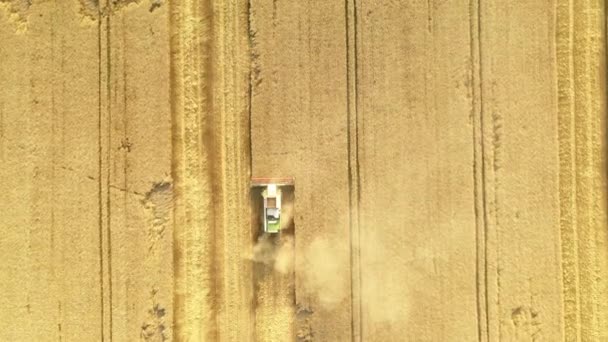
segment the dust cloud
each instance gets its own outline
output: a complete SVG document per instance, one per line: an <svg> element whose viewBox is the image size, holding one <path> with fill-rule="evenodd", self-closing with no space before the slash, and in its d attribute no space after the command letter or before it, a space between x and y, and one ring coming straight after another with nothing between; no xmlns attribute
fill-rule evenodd
<svg viewBox="0 0 608 342"><path fill-rule="evenodd" d="M306 247L302 256L297 258L296 265L303 291L312 296L317 298L320 305L326 309L332 309L339 304L350 295L350 285L343 273L349 271L344 269L344 265L348 265L348 250L344 244L333 240L319 237Z"/></svg>
<svg viewBox="0 0 608 342"><path fill-rule="evenodd" d="M350 272L349 268L351 255L349 243L345 243L344 239L336 238L318 237L306 248L303 257L296 262L297 275L302 278L303 290L317 298L320 306L326 310L339 309L345 300L350 299L351 291L350 278L343 273ZM370 322L390 324L398 322L408 310L408 295L403 288L403 278L396 279L395 274L383 267L390 258L385 247L377 236L371 230L366 232L361 246L353 245L353 252L365 254L366 260L366 269L378 270L361 274L354 281L359 283L362 310Z"/></svg>
<svg viewBox="0 0 608 342"><path fill-rule="evenodd" d="M346 300L350 300L351 290L350 278L345 273L351 271L344 265L350 265L350 245L342 239L329 237L318 237L305 247L302 252L295 256L295 241L293 236L284 234L279 237L266 234L260 236L254 247L250 259L254 262L266 265L276 272L284 275L294 271L298 280L298 290L314 300L317 306L315 310L322 309L327 311L340 309ZM379 266L378 272L367 272L359 278L362 311L366 313L367 319L372 322L389 324L397 322L407 314L410 294L403 287L403 279L396 279L395 274ZM354 250L366 254L366 269L375 269L373 265L383 265L390 257L380 240L371 232L366 232L363 246L352 246Z"/></svg>
<svg viewBox="0 0 608 342"><path fill-rule="evenodd" d="M279 239L275 239L272 235L264 234L258 238L258 240L254 246L249 259L256 263L260 263L273 268L273 270L282 274L287 274L294 271L294 241L292 236L284 235Z"/></svg>
<svg viewBox="0 0 608 342"><path fill-rule="evenodd" d="M295 242L293 236L289 235L274 236L267 234L259 236L257 243L254 245L250 259L254 262L263 264L282 274L287 274L296 270L301 288L305 293L318 299L319 304L328 309L332 308L344 300L350 291L349 285L345 280L343 267L348 261L348 250L331 240L319 238L306 247L303 254L295 258Z"/></svg>

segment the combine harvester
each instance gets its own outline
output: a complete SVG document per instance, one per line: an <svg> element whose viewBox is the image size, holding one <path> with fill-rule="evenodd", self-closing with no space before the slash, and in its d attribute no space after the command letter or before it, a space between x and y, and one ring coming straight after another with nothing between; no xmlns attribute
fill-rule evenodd
<svg viewBox="0 0 608 342"><path fill-rule="evenodd" d="M263 187L262 195L263 201L263 232L266 233L275 234L280 233L282 227L281 218L281 204L282 192L281 187L294 186L294 180L292 177L278 178L264 178L254 177L251 181L251 188Z"/></svg>

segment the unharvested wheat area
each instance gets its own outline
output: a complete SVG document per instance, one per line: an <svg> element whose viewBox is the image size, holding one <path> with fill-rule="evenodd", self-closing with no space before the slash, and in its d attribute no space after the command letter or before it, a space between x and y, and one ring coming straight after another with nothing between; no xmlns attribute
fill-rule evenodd
<svg viewBox="0 0 608 342"><path fill-rule="evenodd" d="M320 1L260 0L0 0L0 341L608 341L608 235L606 185L606 9L604 0L478 0L462 1L332 0Z"/></svg>

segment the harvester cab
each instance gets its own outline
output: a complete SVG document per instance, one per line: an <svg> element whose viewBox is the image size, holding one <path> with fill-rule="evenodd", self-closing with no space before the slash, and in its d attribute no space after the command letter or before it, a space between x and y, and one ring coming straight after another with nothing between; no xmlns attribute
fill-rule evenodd
<svg viewBox="0 0 608 342"><path fill-rule="evenodd" d="M264 202L264 232L269 233L279 233L281 226L281 190L277 188L276 184L269 184L263 192L262 195Z"/></svg>
<svg viewBox="0 0 608 342"><path fill-rule="evenodd" d="M281 187L288 186L293 186L294 183L293 178L252 178L252 187L263 187L262 195L263 203L263 219L262 217L263 225L262 227L264 232L272 234L280 233L282 227L281 216L281 208L282 192Z"/></svg>

